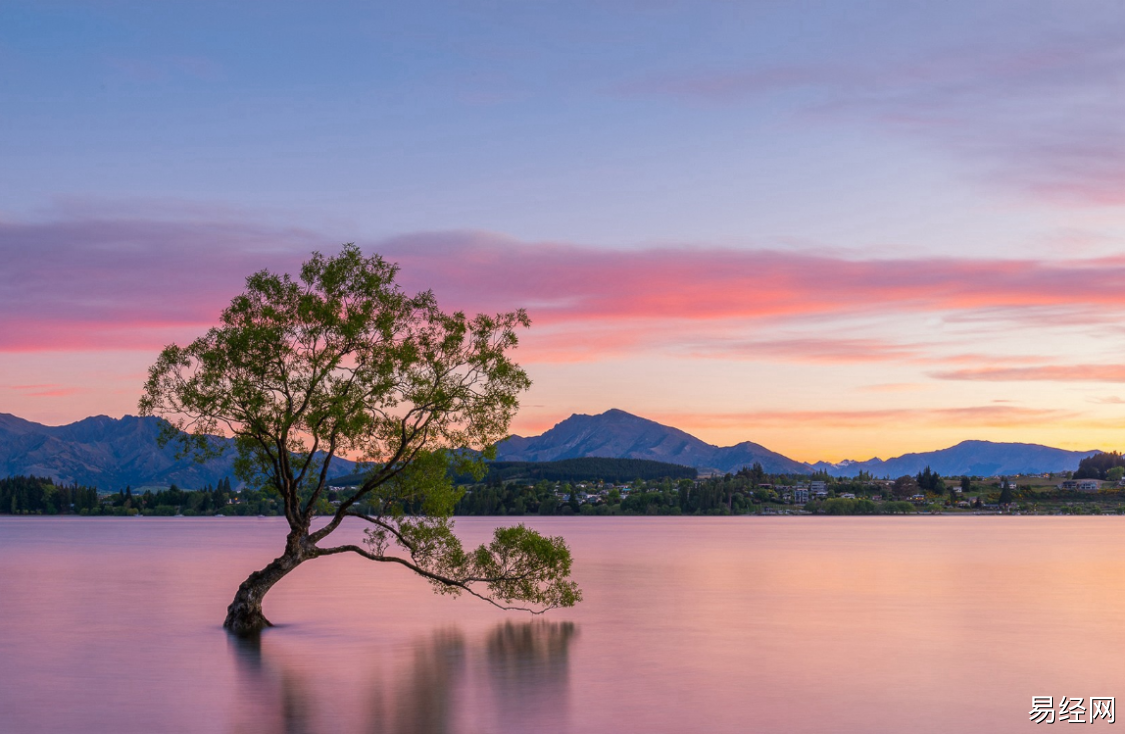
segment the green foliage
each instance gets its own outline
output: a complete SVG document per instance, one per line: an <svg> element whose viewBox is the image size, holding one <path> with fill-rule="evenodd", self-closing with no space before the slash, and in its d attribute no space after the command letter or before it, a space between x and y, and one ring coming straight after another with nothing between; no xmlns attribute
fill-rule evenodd
<svg viewBox="0 0 1125 734"><path fill-rule="evenodd" d="M208 486L199 490L182 490L175 485L155 491L148 489L137 495L129 486L112 494L100 496L95 488L72 485L55 485L52 479L33 477L10 477L0 480L0 514L76 514L86 516L109 515L148 515L169 516L180 514L187 516L222 514L235 515L277 515L281 511L276 496L250 490L237 493L232 490L229 479L221 479L217 487Z"/></svg>
<svg viewBox="0 0 1125 734"><path fill-rule="evenodd" d="M1125 467L1125 456L1118 452L1101 452L1092 456L1082 459L1079 464L1078 470L1074 472L1073 478L1078 479L1088 478L1104 480L1108 478L1108 471L1116 467Z"/></svg>
<svg viewBox="0 0 1125 734"><path fill-rule="evenodd" d="M897 498L909 497L919 492L920 487L916 478L908 475L904 475L895 480L892 489L892 494Z"/></svg>
<svg viewBox="0 0 1125 734"><path fill-rule="evenodd" d="M96 489L77 485L56 485L52 479L32 476L12 476L0 480L0 514L96 514L100 508Z"/></svg>
<svg viewBox="0 0 1125 734"><path fill-rule="evenodd" d="M743 468L739 470L737 476L744 477L748 479L753 487L756 487L765 481L766 474L761 463L756 461L748 468Z"/></svg>
<svg viewBox="0 0 1125 734"><path fill-rule="evenodd" d="M551 515L555 514L559 504L558 498L552 494L543 498L540 502L538 512L541 515Z"/></svg>
<svg viewBox="0 0 1125 734"><path fill-rule="evenodd" d="M168 346L152 368L140 406L141 414L160 414L170 422L165 439L178 441L185 452L203 458L218 449L211 436L224 430L234 436L239 453L237 468L240 477L252 487L272 487L289 498L296 517L323 491L326 469L335 456L345 452L384 468L377 482L391 477L423 451L470 446L484 452L503 435L517 404L517 394L530 385L525 373L504 354L517 343L514 328L529 324L525 312L468 318L463 313L446 314L438 310L432 292L409 297L394 284L397 267L348 245L336 258L314 254L296 279L263 271L247 278L247 289L222 313L221 324L186 347Z"/></svg>
<svg viewBox="0 0 1125 734"><path fill-rule="evenodd" d="M541 480L533 484L520 480L502 482L496 478L469 488L456 506L455 515L566 514L574 492L579 492L577 514L612 515L712 515L747 514L796 509L791 503L796 500L793 485L803 485L809 481L809 475L767 475L759 465L720 477L673 480L669 478L635 481L624 487L598 482L589 482L576 486L566 483ZM835 512L866 514L881 511L871 500L872 495L884 493L883 487L870 480L830 478L828 484L830 497L847 492L857 494L857 498L834 504ZM822 503L812 502L809 511L821 511ZM915 486L914 478L906 477ZM906 503L913 512L914 506Z"/></svg>
<svg viewBox="0 0 1125 734"><path fill-rule="evenodd" d="M933 472L928 465L924 470L916 475L915 480L920 489L926 492L937 493L943 493L945 489L944 483L940 475L936 472Z"/></svg>
<svg viewBox="0 0 1125 734"><path fill-rule="evenodd" d="M368 539L379 552L368 557L402 563L451 592L475 582L463 574L486 560L479 552L466 556L447 522L463 492L450 482L450 470L482 477L518 406L518 395L531 385L526 373L507 355L517 344L516 329L530 325L524 310L490 316L441 312L431 291L409 296L395 283L398 267L348 244L333 258L315 252L296 278L262 271L247 278L246 289L221 313L220 324L185 347L168 345L151 368L139 407L142 415L159 415L167 420L163 441L176 441L184 454L206 459L222 448L213 435L226 432L237 446L236 473L249 488L278 496L291 529L285 552L293 565L320 555L362 551L356 546L318 546L350 515L375 525ZM526 579L487 578L489 593L556 605L578 600L553 573L570 568L547 550L552 541L527 530L520 536L498 535L496 553L507 553L500 570L535 568L538 592L519 584ZM342 454L359 461L363 469L357 485L338 490L328 488L327 476L333 460ZM381 555L391 541L409 550L412 561ZM331 513L328 524L312 531L311 518L320 513Z"/></svg>
<svg viewBox="0 0 1125 734"><path fill-rule="evenodd" d="M673 514L673 508L678 511L674 514L679 514L679 494L667 491L633 491L621 501L621 511L626 514L663 515Z"/></svg>
<svg viewBox="0 0 1125 734"><path fill-rule="evenodd" d="M410 463L403 466L399 472L364 495L364 501L371 512L398 520L406 514L445 517L451 515L457 502L463 494L463 490L452 483L450 470L451 452L440 451L420 451ZM364 491L362 482L354 490L342 489L340 495L342 501L350 501Z"/></svg>
<svg viewBox="0 0 1125 734"><path fill-rule="evenodd" d="M627 482L638 478L647 481L669 478L676 479L694 479L698 472L695 468L647 460L587 457L545 462L492 462L487 465L487 473L483 478L485 482L518 480L533 481L543 480L568 482L589 481L603 481L617 483ZM456 481L463 483L480 482L482 477L473 478L462 474L456 476Z"/></svg>
<svg viewBox="0 0 1125 734"><path fill-rule="evenodd" d="M556 482L606 482L619 483L639 479L646 481L665 479L694 479L698 473L695 468L661 462L645 460L588 457L545 462L511 462L501 461L481 462L478 457L458 452L452 454L456 462L451 467L451 476L456 484L494 483L516 481L534 482L541 480ZM368 475L368 471L337 477L328 483L334 486L360 485Z"/></svg>
<svg viewBox="0 0 1125 734"><path fill-rule="evenodd" d="M833 498L820 502L811 501L804 507L806 511L831 515L867 515L890 514L908 514L916 512L916 507L911 502L893 501L878 503L866 498Z"/></svg>
<svg viewBox="0 0 1125 734"><path fill-rule="evenodd" d="M567 580L571 569L571 556L565 541L560 537L546 537L521 525L496 529L493 541L487 546L482 545L472 553L468 571L471 576L482 578L496 597L506 602L521 601L551 607L569 607L581 600L581 593L575 582Z"/></svg>
<svg viewBox="0 0 1125 734"><path fill-rule="evenodd" d="M581 600L581 593L575 582L567 580L571 569L571 555L562 537L546 537L521 525L495 529L493 541L467 553L454 533L452 520L439 517L412 517L366 530L366 544L375 558L385 558L388 547L394 544L407 551L416 570L428 579L438 593L456 595L466 591L498 603L526 602L542 607L541 611L557 607L569 607ZM485 586L487 595L477 592L474 586Z"/></svg>
<svg viewBox="0 0 1125 734"><path fill-rule="evenodd" d="M873 501L866 499L827 499L823 504L823 513L831 515L871 515L879 513L876 505Z"/></svg>

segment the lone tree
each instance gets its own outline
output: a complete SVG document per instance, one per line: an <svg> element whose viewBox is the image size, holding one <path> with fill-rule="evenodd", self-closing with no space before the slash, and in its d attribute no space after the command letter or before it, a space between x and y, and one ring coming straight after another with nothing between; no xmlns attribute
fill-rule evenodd
<svg viewBox="0 0 1125 734"><path fill-rule="evenodd" d="M520 393L531 385L527 375L507 354L517 343L516 328L530 325L524 310L492 316L441 312L431 291L409 296L394 282L398 267L348 244L334 257L313 253L296 278L261 271L247 278L245 292L233 299L218 325L186 347L168 345L151 368L139 407L141 414L166 418L162 442L178 442L182 451L202 461L230 444L216 435L228 433L237 449L236 472L245 483L275 491L282 499L289 529L282 554L239 585L223 625L241 636L270 625L261 608L266 592L300 564L322 556L351 553L376 562L398 564L427 579L440 594L470 593L503 608L537 612L574 605L582 596L570 578L571 556L562 537L546 537L521 525L497 529L491 542L467 552L453 533L450 517L460 493L448 479L448 467L481 470L481 460L494 455L494 443L505 436ZM365 470L357 486L339 493L338 507L325 503L332 461L343 455L360 461ZM364 544L331 545L326 542L347 518L366 523ZM331 513L323 525L312 527L318 507Z"/></svg>
<svg viewBox="0 0 1125 734"><path fill-rule="evenodd" d="M903 475L894 481L892 488L892 493L895 497L900 498L909 497L918 493L920 488L916 479L909 475Z"/></svg>

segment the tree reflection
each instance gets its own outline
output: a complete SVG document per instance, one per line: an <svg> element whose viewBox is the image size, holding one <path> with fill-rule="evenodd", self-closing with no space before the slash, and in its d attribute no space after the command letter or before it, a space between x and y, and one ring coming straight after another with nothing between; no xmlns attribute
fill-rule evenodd
<svg viewBox="0 0 1125 734"><path fill-rule="evenodd" d="M486 645L490 684L500 731L524 732L560 728L569 710L569 646L576 633L576 627L570 622L558 623L537 620L518 624L509 622L497 626L489 636Z"/></svg>
<svg viewBox="0 0 1125 734"><path fill-rule="evenodd" d="M271 665L263 654L261 634L244 637L227 636L235 654L240 680L238 720L233 728L234 733L255 732L286 734L312 734L318 730L311 718L312 704L309 688L303 674L298 669L282 665Z"/></svg>
<svg viewBox="0 0 1125 734"><path fill-rule="evenodd" d="M372 687L369 726L370 734L420 734L424 732L438 734L454 731L452 724L455 718L455 696L463 677L466 651L462 634L457 630L442 630L434 633L430 639L415 644L411 661L403 667L388 685L376 685Z"/></svg>
<svg viewBox="0 0 1125 734"><path fill-rule="evenodd" d="M457 628L440 629L414 643L408 653L394 660L385 655L373 663L364 681L350 681L367 692L350 698L319 676L319 666L328 665L337 653L321 649L315 654L294 655L256 639L230 638L240 680L233 733L299 734L357 729L374 734L453 734L462 731L516 732L565 728L569 705L569 647L578 630L573 624L537 620L523 623L503 622L472 642ZM364 654L351 648L338 660Z"/></svg>

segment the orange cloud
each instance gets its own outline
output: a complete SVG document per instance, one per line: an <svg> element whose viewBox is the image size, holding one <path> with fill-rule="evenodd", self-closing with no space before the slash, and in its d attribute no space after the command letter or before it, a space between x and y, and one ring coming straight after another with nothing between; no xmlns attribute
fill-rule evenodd
<svg viewBox="0 0 1125 734"><path fill-rule="evenodd" d="M864 392L888 393L901 392L910 392L924 390L930 388L927 385L915 383L882 383L873 385L866 386L858 389Z"/></svg>
<svg viewBox="0 0 1125 734"><path fill-rule="evenodd" d="M1024 367L993 367L933 372L931 376L945 380L972 380L997 382L1008 381L1125 382L1125 366L1117 365L1083 364L1081 365L1055 365Z"/></svg>
<svg viewBox="0 0 1125 734"><path fill-rule="evenodd" d="M1079 416L1077 412L1055 409L1045 409L1003 405L940 408L856 410L814 410L768 411L737 413L668 413L654 416L654 420L687 429L691 429L772 428L798 426L844 428L867 427L891 427L909 424L913 426L1006 427L1024 426L1030 421L1062 421Z"/></svg>
<svg viewBox="0 0 1125 734"><path fill-rule="evenodd" d="M705 356L764 358L779 358L787 360L833 364L878 362L919 358L923 353L920 347L913 345L905 345L874 339L838 339L794 338L790 339L726 342L716 339L702 349L693 351L694 355Z"/></svg>

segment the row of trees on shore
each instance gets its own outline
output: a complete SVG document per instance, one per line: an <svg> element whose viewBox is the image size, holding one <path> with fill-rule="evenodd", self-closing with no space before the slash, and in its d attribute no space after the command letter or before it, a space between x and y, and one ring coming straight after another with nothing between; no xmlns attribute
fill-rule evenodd
<svg viewBox="0 0 1125 734"><path fill-rule="evenodd" d="M862 474L853 478L766 473L759 463L728 475L700 480L686 477L637 478L622 485L616 473L609 479L582 480L596 464L578 462L572 467L550 467L564 482L540 478L537 482L504 479L505 470L516 465L501 465L502 471L491 472L485 482L465 488L453 511L458 515L701 515L757 513L775 505L792 503L792 487L818 479L826 484L828 497L812 498L806 509L827 514L891 514L913 511L916 505L904 500L921 495L930 503L956 504L976 492L976 507L987 494L990 502L1005 505L1014 502L1019 491L1007 477L991 482L966 476L947 478L927 467L915 475L905 475L891 482ZM64 484L45 477L18 476L0 479L0 514L155 515L278 515L283 511L277 493L247 489L234 492L229 478L197 490L183 490L174 484L166 489L134 491L130 486L108 496L91 487ZM1124 472L1125 457L1116 454L1101 454L1085 459L1075 477L1088 474L1114 479ZM338 490L333 489L319 501L318 514L332 514ZM405 512L421 512L421 507L407 506ZM360 506L359 511L375 511L374 507Z"/></svg>
<svg viewBox="0 0 1125 734"><path fill-rule="evenodd" d="M624 485L600 481L550 482L491 481L471 487L455 506L458 515L714 515L768 513L787 507L822 514L898 514L937 508L994 508L1041 501L1062 505L1067 502L1091 503L1091 494L1070 490L1038 488L1034 490L1010 477L943 477L928 467L914 475L904 475L894 480L876 479L865 473L849 479L824 475L770 474L757 465L730 474L698 480L666 478L654 481L636 480ZM811 481L823 482L822 496L811 493L807 504L795 491L798 486L809 487ZM1119 502L1117 495L1102 495L1099 499Z"/></svg>
<svg viewBox="0 0 1125 734"><path fill-rule="evenodd" d="M771 505L781 505L796 486L811 481L808 475L772 474L765 472L759 463L735 473L700 480L667 478L646 481L638 479L625 486L596 480L584 482L504 482L497 479L469 488L456 505L455 515L711 515L756 513ZM914 477L902 477L886 491L869 476L844 479L813 475L826 483L830 499L842 494L870 495L886 492L887 502L873 503L874 510L868 513L866 505L861 506L859 514L894 513L915 509L911 502L898 502L921 491L942 494L945 490L944 479L928 468Z"/></svg>
<svg viewBox="0 0 1125 734"><path fill-rule="evenodd" d="M96 513L100 505L97 489L77 485L55 484L52 479L33 476L11 476L0 480L0 514L87 514Z"/></svg>
<svg viewBox="0 0 1125 734"><path fill-rule="evenodd" d="M1072 476L1076 479L1093 479L1119 481L1125 477L1125 456L1116 452L1102 452L1081 460L1078 468Z"/></svg>
<svg viewBox="0 0 1125 734"><path fill-rule="evenodd" d="M100 493L96 488L71 484L56 483L52 478L29 476L14 476L0 479L0 514L75 515L163 515L264 514L277 514L278 502L266 493L252 491L234 492L229 479L224 478L215 486L208 485L200 490L183 490L173 484L168 489L136 491L127 486L115 493Z"/></svg>

